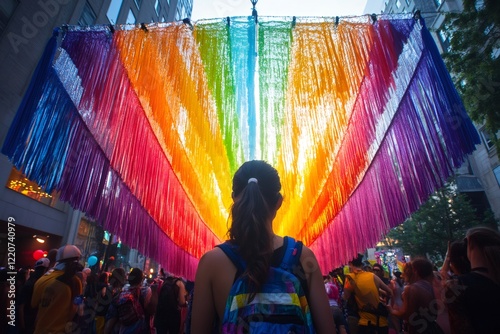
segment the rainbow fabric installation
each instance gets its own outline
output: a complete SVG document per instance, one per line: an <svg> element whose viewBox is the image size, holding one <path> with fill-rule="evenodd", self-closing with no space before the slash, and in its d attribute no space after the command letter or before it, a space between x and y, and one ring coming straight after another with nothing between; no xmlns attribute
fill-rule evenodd
<svg viewBox="0 0 500 334"><path fill-rule="evenodd" d="M200 256L226 239L231 201L231 176L244 161L261 158L276 167L282 179L284 202L275 220L274 232L301 240L316 253L323 273L343 264L368 247L374 246L389 229L403 222L448 178L480 140L466 113L425 23L406 14L398 16L323 18L258 17L236 17L189 22L118 26L60 27L49 42L2 148L14 165L48 191L59 190L61 199L95 219L107 230L119 236L123 242L158 261L167 270L193 279Z"/></svg>

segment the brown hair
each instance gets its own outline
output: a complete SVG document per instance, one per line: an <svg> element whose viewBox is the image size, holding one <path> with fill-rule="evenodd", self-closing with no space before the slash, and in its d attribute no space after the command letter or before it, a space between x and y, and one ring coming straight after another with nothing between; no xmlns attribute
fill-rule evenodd
<svg viewBox="0 0 500 334"><path fill-rule="evenodd" d="M238 246L240 255L247 265L244 275L248 276L251 292L248 300L252 300L266 280L274 247L272 230L268 223L275 211L276 206L281 198L281 185L278 173L273 167L264 161L255 160L246 162L238 169L233 178L232 195L234 203L231 209L232 224L228 232L230 240Z"/></svg>
<svg viewBox="0 0 500 334"><path fill-rule="evenodd" d="M487 263L490 276L497 284L500 284L500 231L485 227L475 227L468 230L467 233L468 243L478 248L483 258Z"/></svg>

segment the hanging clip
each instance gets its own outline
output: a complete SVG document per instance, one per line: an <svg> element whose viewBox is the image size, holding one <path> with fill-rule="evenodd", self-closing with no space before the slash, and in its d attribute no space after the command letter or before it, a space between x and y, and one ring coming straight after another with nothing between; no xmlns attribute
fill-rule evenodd
<svg viewBox="0 0 500 334"><path fill-rule="evenodd" d="M145 31L146 32L148 32L148 30L145 24L146 23L141 23L140 25L141 29Z"/></svg>
<svg viewBox="0 0 500 334"><path fill-rule="evenodd" d="M228 27L229 25L230 27L230 19L229 15L226 19Z"/></svg>
<svg viewBox="0 0 500 334"><path fill-rule="evenodd" d="M253 6L252 11L252 15L254 18L256 25L258 22L258 15L255 5L256 7L256 5L258 1L259 0L250 0Z"/></svg>
<svg viewBox="0 0 500 334"><path fill-rule="evenodd" d="M373 14L371 14L372 23L375 24L377 20L377 16L374 12Z"/></svg>
<svg viewBox="0 0 500 334"><path fill-rule="evenodd" d="M339 22L339 16L336 16L335 21L335 25L338 26Z"/></svg>
<svg viewBox="0 0 500 334"><path fill-rule="evenodd" d="M194 29L190 19L189 18L185 18L181 21L185 24L189 26L192 31Z"/></svg>
<svg viewBox="0 0 500 334"><path fill-rule="evenodd" d="M297 17L293 16L292 21L292 28L294 28L296 24L296 18Z"/></svg>
<svg viewBox="0 0 500 334"><path fill-rule="evenodd" d="M421 12L420 10L416 10L414 13L414 16L413 16L416 22L417 26L420 30L423 28L424 24L424 20L422 19Z"/></svg>
<svg viewBox="0 0 500 334"><path fill-rule="evenodd" d="M111 33L114 33L115 31L115 29L113 25L111 24L108 25L108 26L110 30Z"/></svg>
<svg viewBox="0 0 500 334"><path fill-rule="evenodd" d="M421 12L420 10L416 10L414 13L414 19L416 20L420 20L421 18Z"/></svg>

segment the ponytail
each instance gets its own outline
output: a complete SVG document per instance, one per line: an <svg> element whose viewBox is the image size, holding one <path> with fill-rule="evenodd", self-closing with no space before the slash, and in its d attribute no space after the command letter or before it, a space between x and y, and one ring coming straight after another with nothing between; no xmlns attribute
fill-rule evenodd
<svg viewBox="0 0 500 334"><path fill-rule="evenodd" d="M281 185L277 171L266 162L254 160L244 163L236 173L233 179L233 198L234 202L231 211L232 224L228 232L230 240L238 246L239 253L248 266L243 274L248 276L251 288L250 301L254 297L266 280L270 265L270 260L274 249L273 244L273 234L269 221L281 196Z"/></svg>

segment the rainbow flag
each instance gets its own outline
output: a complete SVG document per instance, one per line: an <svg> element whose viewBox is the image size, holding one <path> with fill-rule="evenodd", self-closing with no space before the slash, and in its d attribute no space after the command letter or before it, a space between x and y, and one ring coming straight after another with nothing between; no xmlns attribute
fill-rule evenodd
<svg viewBox="0 0 500 334"><path fill-rule="evenodd" d="M300 239L315 252L324 273L347 262L359 252L374 245L388 230L404 221L458 168L480 139L462 104L425 23L407 15L392 16L336 18L294 18L260 17L257 25L253 17L204 20L191 25L182 22L119 26L61 27L50 40L2 148L15 166L50 192L57 188L60 198L93 218L125 243L162 264L169 271L193 279L200 256L227 238L232 175L245 160L264 159L277 168L282 180L284 201L273 224L276 233Z"/></svg>

